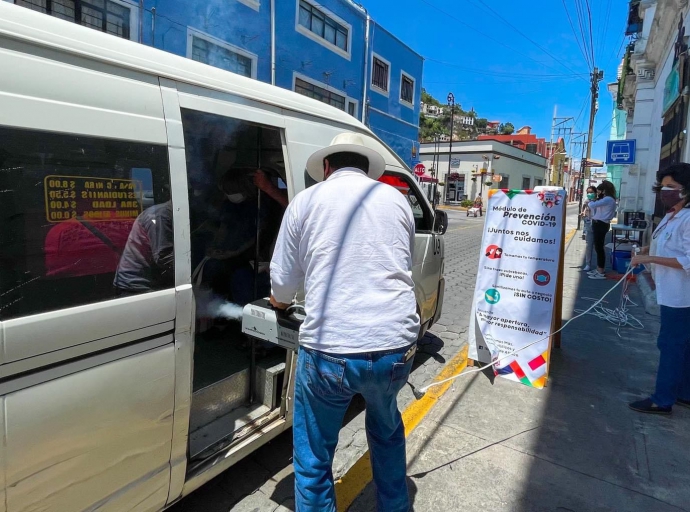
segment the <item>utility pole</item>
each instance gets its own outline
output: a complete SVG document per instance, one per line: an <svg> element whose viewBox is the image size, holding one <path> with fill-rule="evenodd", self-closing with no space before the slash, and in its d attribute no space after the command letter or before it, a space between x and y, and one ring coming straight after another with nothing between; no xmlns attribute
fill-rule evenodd
<svg viewBox="0 0 690 512"><path fill-rule="evenodd" d="M440 134L434 134L434 151L432 167L432 178L436 179L433 184L432 191L432 204L434 211L437 205L436 201L436 197L438 192L438 180L440 179L439 158Z"/></svg>
<svg viewBox="0 0 690 512"><path fill-rule="evenodd" d="M593 135L596 112L598 108L599 82L603 80L604 76L604 71L594 67L591 76L591 100L589 126L587 141L587 145L586 158L581 166L581 176L585 179L581 179L579 205L579 212L582 208L585 181L589 182L590 174L590 169L587 164L591 157L592 148L594 133ZM577 230L581 229L581 217L578 216Z"/></svg>
<svg viewBox="0 0 690 512"><path fill-rule="evenodd" d="M447 102L450 109L451 114L450 133L449 150L448 179L452 172L451 168L452 162L452 146L453 140L454 118L454 112L455 102L454 95L451 91L447 97ZM456 189L456 195L455 200L457 200L457 186ZM446 187L448 184L448 180L446 180Z"/></svg>

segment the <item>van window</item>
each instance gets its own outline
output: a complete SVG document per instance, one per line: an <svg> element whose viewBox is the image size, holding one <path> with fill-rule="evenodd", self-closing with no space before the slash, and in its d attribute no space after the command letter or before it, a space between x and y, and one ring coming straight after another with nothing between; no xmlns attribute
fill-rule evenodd
<svg viewBox="0 0 690 512"><path fill-rule="evenodd" d="M172 212L167 148L163 146L74 135L0 127L0 277L0 320L4 320L107 300L122 296L174 287Z"/></svg>
<svg viewBox="0 0 690 512"><path fill-rule="evenodd" d="M433 224L433 217L430 210L426 206L422 195L418 189L412 185L410 179L403 175L386 172L378 181L392 186L401 192L407 199L411 207L414 216L416 232L431 232Z"/></svg>
<svg viewBox="0 0 690 512"><path fill-rule="evenodd" d="M221 116L184 109L182 115L187 160L192 252L192 265L199 279L197 290L201 288L212 291L215 296L236 304L243 305L270 292L269 277L266 270L288 198L281 133L278 129Z"/></svg>

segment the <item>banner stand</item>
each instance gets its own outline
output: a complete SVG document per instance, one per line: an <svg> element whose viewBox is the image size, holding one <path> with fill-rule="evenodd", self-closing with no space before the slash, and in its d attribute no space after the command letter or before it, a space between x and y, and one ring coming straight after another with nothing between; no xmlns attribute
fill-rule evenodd
<svg viewBox="0 0 690 512"><path fill-rule="evenodd" d="M490 192L468 335L469 350L468 366L482 365L498 360L494 373L504 378L536 388L544 388L548 379L551 349L560 347L560 333L552 334L561 328L562 320L565 252L564 236L566 207L565 190L559 187L540 187L534 190L519 190L497 189Z"/></svg>

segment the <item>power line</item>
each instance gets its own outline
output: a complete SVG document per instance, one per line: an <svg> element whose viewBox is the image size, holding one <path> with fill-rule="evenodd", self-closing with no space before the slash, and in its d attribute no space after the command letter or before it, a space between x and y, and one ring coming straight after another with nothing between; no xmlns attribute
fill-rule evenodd
<svg viewBox="0 0 690 512"><path fill-rule="evenodd" d="M586 5L588 20L589 30L590 48L591 52L592 62L596 62L594 50L594 43L593 24L591 8L589 0L584 0Z"/></svg>
<svg viewBox="0 0 690 512"><path fill-rule="evenodd" d="M490 40L506 48L511 51L537 63L543 66L555 69L554 67L546 63L537 60L524 53L519 51L512 47L507 45L499 40L492 38L485 33L474 26L467 23L461 20L460 19L426 0L418 0L421 2L433 8L464 26L481 35L486 39Z"/></svg>
<svg viewBox="0 0 690 512"><path fill-rule="evenodd" d="M605 126L598 134L594 137L595 141L608 129L610 128L613 122L613 116L612 116L608 123Z"/></svg>
<svg viewBox="0 0 690 512"><path fill-rule="evenodd" d="M575 5L578 25L582 39L583 46L587 55L588 62L590 62L590 66L594 68L594 61L591 57L591 53L589 49L584 20L584 7L580 0L575 0Z"/></svg>
<svg viewBox="0 0 690 512"><path fill-rule="evenodd" d="M569 23L577 44L589 69L591 70L591 65L579 37L577 35L573 22L572 18L569 11L565 0L562 0L563 4Z"/></svg>
<svg viewBox="0 0 690 512"><path fill-rule="evenodd" d="M581 74L547 74L529 73L507 72L502 72L478 69L468 68L464 66L449 62L427 57L424 57L426 61L432 62L469 72L489 76L512 78L510 77L529 79L544 79L544 81L555 80L565 80L572 79L583 78L587 75Z"/></svg>
<svg viewBox="0 0 690 512"><path fill-rule="evenodd" d="M589 99L589 95L586 95L584 99L582 106L578 115L575 120L574 125L577 128L579 122L586 107L587 103Z"/></svg>
<svg viewBox="0 0 690 512"><path fill-rule="evenodd" d="M606 48L606 36L608 32L609 25L612 5L612 0L607 0L606 7L604 11L604 15L603 19L602 28L599 34L598 54L603 55Z"/></svg>
<svg viewBox="0 0 690 512"><path fill-rule="evenodd" d="M562 62L562 59L556 57L552 54L546 49L538 43L525 34L514 25L507 20L491 7L482 0L477 0L479 3L492 13L503 22L514 30L528 41L538 48L573 74L577 74L576 72ZM467 0L471 2L473 0Z"/></svg>

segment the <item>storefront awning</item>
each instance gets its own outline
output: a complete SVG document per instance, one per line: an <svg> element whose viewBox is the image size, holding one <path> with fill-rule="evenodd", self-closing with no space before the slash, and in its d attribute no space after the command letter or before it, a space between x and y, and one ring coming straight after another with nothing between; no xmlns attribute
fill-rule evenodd
<svg viewBox="0 0 690 512"><path fill-rule="evenodd" d="M422 174L424 175L418 176L419 183L420 182L424 182L437 183L438 181L437 179L427 174Z"/></svg>

